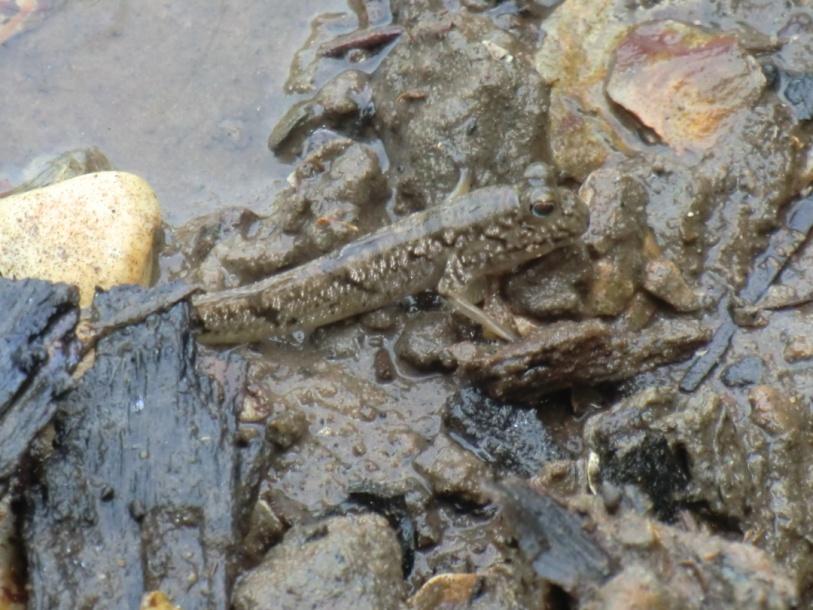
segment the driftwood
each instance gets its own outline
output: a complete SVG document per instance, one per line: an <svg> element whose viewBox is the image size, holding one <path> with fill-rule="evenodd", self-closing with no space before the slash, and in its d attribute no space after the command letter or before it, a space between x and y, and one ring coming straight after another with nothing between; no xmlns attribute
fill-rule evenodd
<svg viewBox="0 0 813 610"><path fill-rule="evenodd" d="M176 287L150 291L125 287L97 297L94 315L82 321L80 339L64 339L76 325L75 292L41 283L30 286L48 297L26 308L37 313L33 342L29 330L18 338L6 328L3 363L10 374L3 377L4 400L16 396L0 424L3 437L12 437L23 425L9 427L9 415L31 394L24 407L37 430L54 417L53 449L36 468L30 469L23 494L26 505L23 532L30 587L29 609L52 609L90 607L137 608L145 591L159 590L184 609L227 608L240 532L265 456L262 430L241 435L236 416L244 380L244 364L235 358L225 359L199 352L190 332L187 289ZM70 388L68 373L90 349L94 349L92 366ZM34 433L17 438L15 454L23 454ZM15 353L8 344L20 345Z"/></svg>

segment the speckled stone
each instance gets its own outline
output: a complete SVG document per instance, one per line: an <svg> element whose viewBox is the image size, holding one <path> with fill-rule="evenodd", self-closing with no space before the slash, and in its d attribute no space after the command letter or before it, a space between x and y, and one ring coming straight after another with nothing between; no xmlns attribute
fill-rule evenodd
<svg viewBox="0 0 813 610"><path fill-rule="evenodd" d="M313 524L295 527L287 533L283 541L270 550L261 564L241 578L236 586L232 601L235 610L254 610L270 608L277 610L314 610L328 608L335 610L399 610L403 608L404 590L401 568L401 551L394 532L383 517L374 513L330 518Z"/></svg>
<svg viewBox="0 0 813 610"><path fill-rule="evenodd" d="M161 222L159 203L152 189L142 178L128 173L108 171L84 175L48 186L0 199L0 275L11 278L31 277L78 285L82 306L91 303L96 286L107 288L121 284L149 284L152 273L155 236Z"/></svg>

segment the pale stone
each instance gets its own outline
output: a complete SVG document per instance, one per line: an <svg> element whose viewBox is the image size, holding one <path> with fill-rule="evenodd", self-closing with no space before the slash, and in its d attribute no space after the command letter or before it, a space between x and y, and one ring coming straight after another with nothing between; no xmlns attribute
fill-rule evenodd
<svg viewBox="0 0 813 610"><path fill-rule="evenodd" d="M545 36L534 58L534 65L546 83L551 86L551 95L548 132L553 161L559 170L581 182L594 170L602 166L614 155L630 152L629 145L606 99L604 85L612 58L612 51L627 29L625 0L568 0L557 7L544 23Z"/></svg>
<svg viewBox="0 0 813 610"><path fill-rule="evenodd" d="M0 276L12 278L31 277L78 285L82 306L91 303L96 286L106 289L121 284L148 285L151 281L155 240L161 221L159 204L153 190L142 178L128 173L108 171L84 175L48 186L0 199Z"/></svg>

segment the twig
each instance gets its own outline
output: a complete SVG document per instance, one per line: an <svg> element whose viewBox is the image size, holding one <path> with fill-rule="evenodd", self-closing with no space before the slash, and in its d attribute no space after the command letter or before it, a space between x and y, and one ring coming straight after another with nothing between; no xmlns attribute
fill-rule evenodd
<svg viewBox="0 0 813 610"><path fill-rule="evenodd" d="M755 305L768 290L787 263L806 240L813 225L813 195L809 195L794 203L787 214L785 226L774 234L768 247L756 260L745 286L739 296L739 301L747 305ZM685 392L694 392L724 355L736 330L730 309L731 301L730 297L721 301L720 314L723 319L706 351L696 358L680 382L680 389Z"/></svg>

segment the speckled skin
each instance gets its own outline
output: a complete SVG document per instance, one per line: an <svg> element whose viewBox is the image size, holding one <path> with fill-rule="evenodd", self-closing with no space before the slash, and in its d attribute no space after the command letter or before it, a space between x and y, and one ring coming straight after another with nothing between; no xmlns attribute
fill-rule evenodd
<svg viewBox="0 0 813 610"><path fill-rule="evenodd" d="M567 191L529 184L519 189L508 187L485 187L431 209L413 214L345 246L339 250L251 285L194 297L193 303L205 342L232 343L254 341L299 330L308 330L384 306L411 294L432 288L449 297L463 296L474 281L485 276L504 273L527 261L540 257L574 240L587 228L587 207Z"/></svg>

